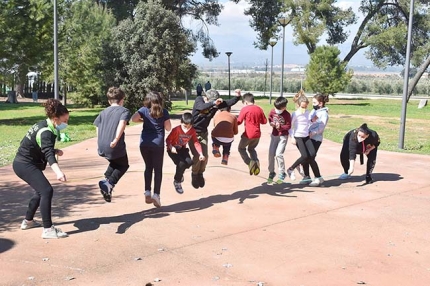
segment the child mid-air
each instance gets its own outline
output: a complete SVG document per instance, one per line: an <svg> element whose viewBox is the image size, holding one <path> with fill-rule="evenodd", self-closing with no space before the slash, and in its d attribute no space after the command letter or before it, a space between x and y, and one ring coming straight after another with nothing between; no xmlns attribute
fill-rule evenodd
<svg viewBox="0 0 430 286"><path fill-rule="evenodd" d="M262 108L254 104L254 97L252 93L247 93L243 95L243 101L245 105L241 110L238 117L238 123L240 126L244 121L245 130L241 137L238 148L240 154L244 163L248 165L250 175L258 175L260 172L260 166L256 150L258 144L261 136L261 132L260 125L267 123L267 119ZM236 92L240 94L240 90L236 90Z"/></svg>
<svg viewBox="0 0 430 286"><path fill-rule="evenodd" d="M98 138L98 154L109 161L109 165L104 174L105 178L99 182L99 186L104 199L107 202L111 202L112 191L114 187L129 168L129 164L124 137L124 130L130 119L131 115L129 110L123 106L124 102L125 94L120 88L114 87L110 87L107 93L107 96L110 106L103 110L93 122L96 127Z"/></svg>
<svg viewBox="0 0 430 286"><path fill-rule="evenodd" d="M199 154L199 160L202 161L206 159L204 158L201 145L197 137L195 129L192 127L193 119L191 112L185 112L181 118L181 124L173 128L170 133L166 139L167 152L169 156L172 160L176 166L176 170L174 178L174 186L177 193L181 194L184 192L181 184L184 180L184 174L185 170L189 168L193 165L193 161L189 153L189 149L185 147L192 142L195 148Z"/></svg>
<svg viewBox="0 0 430 286"><path fill-rule="evenodd" d="M228 106L219 110L214 117L214 127L211 134L213 145L212 143L213 150L212 152L215 157L221 157L220 146L223 146L222 153L222 159L221 164L226 165L228 164L228 160L232 143L234 140L234 135L238 134L238 125L236 116L230 113L231 107Z"/></svg>
<svg viewBox="0 0 430 286"><path fill-rule="evenodd" d="M285 97L278 97L274 104L274 108L269 113L268 119L269 123L272 128L270 146L269 144L268 162L268 166L269 174L268 183L272 183L275 176L276 176L275 169L275 160L276 160L278 168L279 173L278 178L279 183L283 181L286 177L285 168L284 154L285 150L288 140L289 131L291 127L291 115L286 109L288 101Z"/></svg>

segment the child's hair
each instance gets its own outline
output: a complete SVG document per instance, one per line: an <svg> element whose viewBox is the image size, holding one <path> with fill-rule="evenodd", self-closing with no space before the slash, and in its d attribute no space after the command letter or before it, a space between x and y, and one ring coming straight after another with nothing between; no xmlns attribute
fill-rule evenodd
<svg viewBox="0 0 430 286"><path fill-rule="evenodd" d="M320 103L322 102L323 104L323 108L325 105L325 103L329 101L328 95L320 93L316 93L314 96L315 99Z"/></svg>
<svg viewBox="0 0 430 286"><path fill-rule="evenodd" d="M220 96L218 91L214 89L209 89L211 90L205 91L207 92L203 95L206 96L209 101L212 101L218 99L219 97Z"/></svg>
<svg viewBox="0 0 430 286"><path fill-rule="evenodd" d="M162 93L154 91L149 91L145 97L144 102L144 106L150 109L150 115L154 118L159 118L163 116L163 110L164 102L163 98Z"/></svg>
<svg viewBox="0 0 430 286"><path fill-rule="evenodd" d="M252 93L245 93L243 96L243 102L245 102L245 101L250 103L254 103L255 101L254 102L254 97Z"/></svg>
<svg viewBox="0 0 430 286"><path fill-rule="evenodd" d="M360 131L367 135L371 132L370 131L366 123L363 123L358 129L357 127L357 132L361 132Z"/></svg>
<svg viewBox="0 0 430 286"><path fill-rule="evenodd" d="M108 89L107 96L109 103L118 103L123 99L125 98L125 93L119 88L115 87L111 87Z"/></svg>
<svg viewBox="0 0 430 286"><path fill-rule="evenodd" d="M45 108L45 112L47 117L51 119L55 117L57 117L57 118L65 114L69 114L69 112L68 110L59 100L50 98L43 104Z"/></svg>
<svg viewBox="0 0 430 286"><path fill-rule="evenodd" d="M181 119L181 123L185 124L189 125L187 124L192 124L193 122L193 118L191 113L190 112L186 112L182 114Z"/></svg>
<svg viewBox="0 0 430 286"><path fill-rule="evenodd" d="M222 111L226 111L230 112L231 110L231 106L226 106L226 107L219 109Z"/></svg>
<svg viewBox="0 0 430 286"><path fill-rule="evenodd" d="M302 89L300 89L298 93L293 97L293 102L296 104L298 104L298 100L300 96L305 95L304 90Z"/></svg>
<svg viewBox="0 0 430 286"><path fill-rule="evenodd" d="M275 100L274 105L276 109L281 110L282 108L286 108L288 102L287 98L280 96L282 97L279 97Z"/></svg>
<svg viewBox="0 0 430 286"><path fill-rule="evenodd" d="M302 102L304 102L308 104L309 102L308 97L307 99L306 95L303 94L299 96L297 100L297 103L300 108Z"/></svg>

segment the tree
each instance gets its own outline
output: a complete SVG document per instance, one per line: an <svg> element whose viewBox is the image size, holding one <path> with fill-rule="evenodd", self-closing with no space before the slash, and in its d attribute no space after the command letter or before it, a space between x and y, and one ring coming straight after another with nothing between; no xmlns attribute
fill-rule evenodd
<svg viewBox="0 0 430 286"><path fill-rule="evenodd" d="M19 94L23 95L23 85L26 81L26 75L31 70L37 70L39 65L47 59L52 52L53 17L51 17L53 11L53 7L50 0L9 0L9 1L0 1L0 59L2 59L7 71L14 73L16 89Z"/></svg>
<svg viewBox="0 0 430 286"><path fill-rule="evenodd" d="M146 93L150 90L162 91L165 95L175 90L181 81L180 71L185 71L184 67L192 68L187 58L194 50L194 46L185 30L181 27L179 18L173 12L163 8L161 1L157 0L150 0L146 3L142 1L137 5L134 18L124 20L114 29L111 48L116 56L111 62L116 67L115 78L116 82L124 87L128 95L127 100L127 106L133 110L139 108ZM190 73L187 79L194 75Z"/></svg>
<svg viewBox="0 0 430 286"><path fill-rule="evenodd" d="M306 79L304 85L314 91L329 95L333 95L346 87L351 80L353 73L351 70L347 70L346 63L341 61L339 57L340 53L339 49L337 47L329 46L320 46L311 54L310 61L306 68Z"/></svg>

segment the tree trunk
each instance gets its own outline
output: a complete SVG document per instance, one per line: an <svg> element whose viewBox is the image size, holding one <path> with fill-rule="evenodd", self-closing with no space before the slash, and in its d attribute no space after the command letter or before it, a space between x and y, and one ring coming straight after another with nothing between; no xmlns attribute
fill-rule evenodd
<svg viewBox="0 0 430 286"><path fill-rule="evenodd" d="M417 72L416 74L410 82L409 84L407 97L407 101L408 103L411 96L413 91L424 73L430 65L430 56L429 56L420 67Z"/></svg>
<svg viewBox="0 0 430 286"><path fill-rule="evenodd" d="M16 93L15 91L8 91L6 103L18 103Z"/></svg>

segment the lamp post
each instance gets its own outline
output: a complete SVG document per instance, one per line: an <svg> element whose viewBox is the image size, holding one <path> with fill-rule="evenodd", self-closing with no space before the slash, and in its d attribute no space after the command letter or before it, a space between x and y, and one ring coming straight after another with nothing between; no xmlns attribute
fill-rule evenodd
<svg viewBox="0 0 430 286"><path fill-rule="evenodd" d="M229 85L228 83L229 89L229 91L228 94L230 100L231 94L231 87L230 83L231 85L230 78L230 57L232 53L233 52L228 52L224 53L228 56L228 75L229 73L228 79Z"/></svg>
<svg viewBox="0 0 430 286"><path fill-rule="evenodd" d="M286 16L282 16L282 17L278 19L279 24L283 27L283 39L282 54L282 58L281 75L280 94L281 98L283 95L283 88L284 70L284 58L285 40L285 27L290 23L291 19L287 18Z"/></svg>
<svg viewBox="0 0 430 286"><path fill-rule="evenodd" d="M58 76L58 37L57 10L57 2L58 1L54 0L54 97L55 99L59 99L59 86L58 81L59 83Z"/></svg>
<svg viewBox="0 0 430 286"><path fill-rule="evenodd" d="M271 105L272 101L272 95L273 81L272 76L273 78L273 47L276 45L277 41L276 39L271 39L269 40L269 44L272 48L271 53L271 64L270 81L270 89L269 102Z"/></svg>

